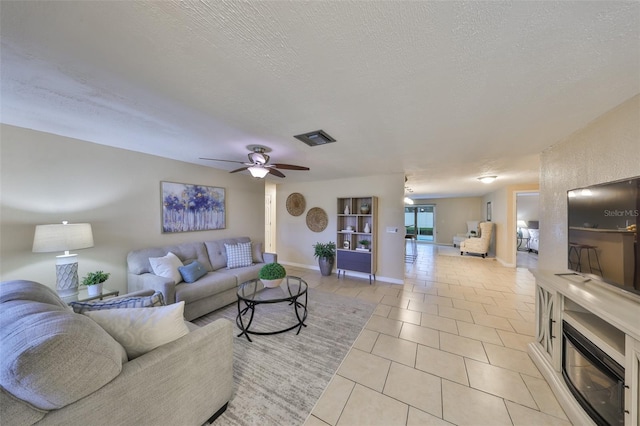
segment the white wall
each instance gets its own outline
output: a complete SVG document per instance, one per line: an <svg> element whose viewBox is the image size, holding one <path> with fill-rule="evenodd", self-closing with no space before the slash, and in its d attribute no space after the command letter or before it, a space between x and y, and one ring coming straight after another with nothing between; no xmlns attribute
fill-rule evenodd
<svg viewBox="0 0 640 426"><path fill-rule="evenodd" d="M414 200L416 205L431 204L436 205L436 230L435 243L452 245L454 236L459 233L467 233L467 221L480 221L484 220L483 206L481 197L461 197L459 198L419 199Z"/></svg>
<svg viewBox="0 0 640 426"><path fill-rule="evenodd" d="M640 175L640 95L637 95L595 120L563 141L542 152L541 158L540 199L540 243L539 268L562 272L567 269L567 206L566 201L567 191L571 189Z"/></svg>
<svg viewBox="0 0 640 426"><path fill-rule="evenodd" d="M292 180L278 185L277 206L277 236L278 258L281 263L318 269L317 261L313 256L313 245L318 242L337 242L337 197L378 196L378 203L378 248L377 257L378 265L377 278L382 281L402 283L404 278L404 206L403 202L404 192L404 175L399 173L391 175L360 177L356 178L300 183L296 183ZM320 207L328 214L328 226L324 231L315 233L306 226L306 214L312 207ZM291 216L286 209L286 199L293 192L301 193L305 197L306 209L301 216ZM387 227L398 228L398 233L393 234L385 232Z"/></svg>
<svg viewBox="0 0 640 426"><path fill-rule="evenodd" d="M106 286L126 292L126 255L131 249L247 235L254 241L264 241L264 181L205 167L6 125L2 125L0 143L0 280L25 279L37 281L55 288L55 256L62 253L35 253L31 251L35 226L39 224L59 223L63 220L92 223L95 244L93 248L78 250L80 277L99 269L113 273ZM169 234L161 234L160 181L167 181L224 187L226 191L226 229L210 231Z"/></svg>
<svg viewBox="0 0 640 426"><path fill-rule="evenodd" d="M516 220L533 221L539 221L539 193L535 192L531 193L527 192L528 193L521 193L517 194L517 199L516 203L517 209Z"/></svg>

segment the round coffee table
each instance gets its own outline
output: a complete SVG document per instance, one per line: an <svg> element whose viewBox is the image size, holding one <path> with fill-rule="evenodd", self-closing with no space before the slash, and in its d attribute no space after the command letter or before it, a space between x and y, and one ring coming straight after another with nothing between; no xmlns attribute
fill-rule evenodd
<svg viewBox="0 0 640 426"><path fill-rule="evenodd" d="M236 318L236 323L241 332L238 337L245 335L250 342L252 341L248 334L261 335L271 335L281 333L298 328L296 335L298 334L303 326L306 327L305 321L307 317L308 286L306 282L299 277L291 276L286 276L280 286L273 288L265 288L259 279L255 279L242 283L239 287L237 292L238 300L238 314ZM295 324L273 331L254 331L250 329L254 319L255 310L256 306L264 304L277 304L280 303L287 303L293 306L296 320ZM249 312L249 318L245 325L245 316Z"/></svg>

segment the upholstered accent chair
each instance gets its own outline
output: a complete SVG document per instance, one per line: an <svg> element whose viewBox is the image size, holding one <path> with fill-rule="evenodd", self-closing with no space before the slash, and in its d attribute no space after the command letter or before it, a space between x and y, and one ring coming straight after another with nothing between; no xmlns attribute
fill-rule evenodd
<svg viewBox="0 0 640 426"><path fill-rule="evenodd" d="M478 235L479 231L479 221L467 221L467 232L463 234L463 233L456 234L453 238L453 246L455 247L459 246L463 241L472 237L472 231Z"/></svg>
<svg viewBox="0 0 640 426"><path fill-rule="evenodd" d="M461 255L465 253L480 254L484 259L488 254L489 247L492 237L494 224L490 222L481 222L479 226L480 228L480 234L479 238L472 238L464 240L460 245Z"/></svg>

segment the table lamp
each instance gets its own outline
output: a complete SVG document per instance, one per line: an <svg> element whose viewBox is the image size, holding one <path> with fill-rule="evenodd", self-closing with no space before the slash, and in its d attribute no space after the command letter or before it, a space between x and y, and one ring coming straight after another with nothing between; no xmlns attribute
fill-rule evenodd
<svg viewBox="0 0 640 426"><path fill-rule="evenodd" d="M79 281L78 276L78 269L77 254L70 254L69 251L72 250L88 248L94 245L91 225L87 223L70 224L66 220L60 224L37 225L35 231L32 252L53 252L64 251L65 253L56 257L56 288L61 297L77 294Z"/></svg>

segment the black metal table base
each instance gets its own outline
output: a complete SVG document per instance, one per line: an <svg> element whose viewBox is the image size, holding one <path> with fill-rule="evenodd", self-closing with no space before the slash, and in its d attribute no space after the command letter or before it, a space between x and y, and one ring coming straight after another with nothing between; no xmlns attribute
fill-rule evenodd
<svg viewBox="0 0 640 426"><path fill-rule="evenodd" d="M294 295L284 300L269 301L253 300L242 300L238 299L238 314L236 318L236 323L241 332L238 337L245 335L248 341L253 342L248 334L261 335L272 335L286 332L298 328L296 335L299 334L303 326L308 327L304 322L307 317L307 303L308 299L306 291L301 295ZM289 306L294 305L294 311L298 322L292 326L279 330L266 332L254 331L249 329L254 319L255 307L259 305L279 303L283 303L288 302ZM245 327L243 318L248 312L250 313L248 322ZM297 300L304 295L304 303ZM243 309L240 305L244 302L245 306Z"/></svg>

